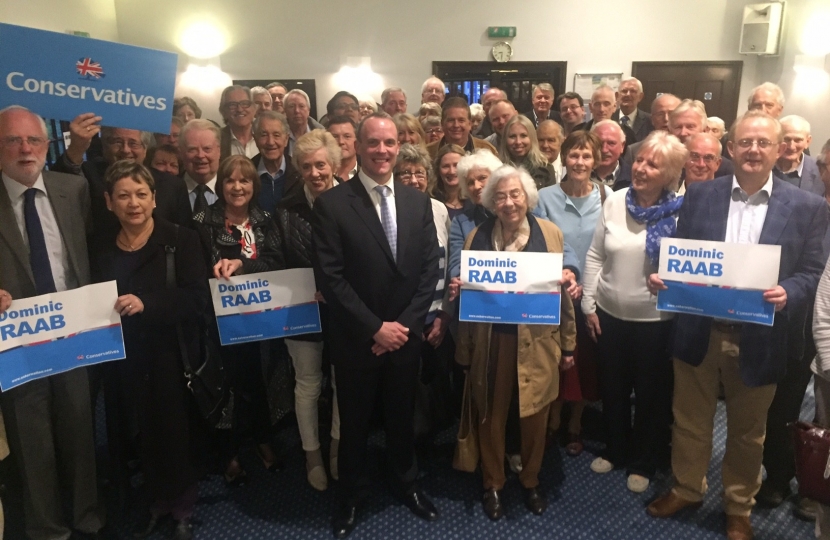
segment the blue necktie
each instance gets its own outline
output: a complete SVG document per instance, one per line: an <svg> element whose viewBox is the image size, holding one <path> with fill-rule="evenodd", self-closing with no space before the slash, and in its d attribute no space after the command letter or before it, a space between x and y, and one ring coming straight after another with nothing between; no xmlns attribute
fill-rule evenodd
<svg viewBox="0 0 830 540"><path fill-rule="evenodd" d="M390 206L390 198L392 194L391 189L387 186L380 185L373 188L380 194L381 198L380 206L381 210L381 221L383 229L388 241L395 262L397 262L397 226L396 222L392 217Z"/></svg>
<svg viewBox="0 0 830 540"><path fill-rule="evenodd" d="M35 197L39 190L34 188L29 188L24 193L24 219L29 242L29 249L30 263L36 286L36 291L38 295L56 292L56 288L49 259L48 252L41 222L35 204Z"/></svg>
<svg viewBox="0 0 830 540"><path fill-rule="evenodd" d="M629 127L630 123L630 120L628 116L626 115L622 117L620 121L621 125L625 127Z"/></svg>

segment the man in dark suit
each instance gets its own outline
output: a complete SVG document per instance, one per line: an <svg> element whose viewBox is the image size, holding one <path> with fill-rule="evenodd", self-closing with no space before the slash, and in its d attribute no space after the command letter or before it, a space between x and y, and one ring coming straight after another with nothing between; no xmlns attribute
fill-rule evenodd
<svg viewBox="0 0 830 540"><path fill-rule="evenodd" d="M788 340L788 358L786 375L778 384L775 396L769 410L763 463L768 475L756 497L760 504L770 507L777 507L791 494L790 481L795 475L795 458L791 435L786 424L798 420L804 395L812 375L810 364L817 353L812 337L812 308L800 318L791 318ZM811 126L803 117L790 115L780 119L783 132L784 149L773 170L774 176L803 190L824 197L825 190L816 161L805 153L811 142Z"/></svg>
<svg viewBox="0 0 830 540"><path fill-rule="evenodd" d="M75 118L70 125L71 141L65 152L52 167L52 171L84 176L89 184L93 233L88 242L92 261L102 247L110 245L121 227L115 215L107 209L104 195L106 191L105 174L108 167L116 161L125 160L144 163L148 147L152 139L152 133L129 129L104 127L99 126L100 118L91 113L85 113ZM154 214L179 225L190 226L191 218L184 181L178 177L150 168L155 181L156 197L156 207ZM92 138L101 130L104 157L85 161L83 158Z"/></svg>
<svg viewBox="0 0 830 540"><path fill-rule="evenodd" d="M650 504L647 512L654 517L667 517L686 507L700 507L707 488L706 477L712 446L712 431L720 381L724 385L728 431L723 468L724 504L727 520L727 537L731 540L748 540L753 537L749 517L759 489L767 412L787 366L787 338L789 321L803 313L814 296L827 256L822 244L830 217L827 202L773 177L772 168L785 147L779 122L763 112L750 111L733 125L729 143L735 159L735 175L689 185L680 211L677 238L782 246L778 285L762 293L765 300L776 307L774 326L714 320L710 317L682 314L676 316L673 348L675 381L673 408L675 420L672 445L672 470L676 481L673 490ZM656 273L649 277L649 288L654 295L665 286Z"/></svg>
<svg viewBox="0 0 830 540"><path fill-rule="evenodd" d="M658 96L653 100L650 110L651 115L650 120L654 131L662 130L663 131L668 131L669 115L680 103L681 101L676 95L665 93ZM641 141L628 146L623 157L624 161L632 164L643 141Z"/></svg>
<svg viewBox="0 0 830 540"><path fill-rule="evenodd" d="M492 105L496 102L502 100L507 100L507 95L502 89L495 87L491 87L481 96L481 102L485 115L484 119L478 129L474 134L476 137L483 138L490 136L493 132L493 128L489 118L489 112Z"/></svg>
<svg viewBox="0 0 830 540"><path fill-rule="evenodd" d="M315 200L313 232L316 280L333 318L328 337L333 363L336 369L341 428L339 451L339 475L341 490L333 521L334 535L339 538L347 536L355 526L357 507L368 484L365 461L370 422L377 401L383 409L388 460L394 492L413 513L426 520L437 520L438 512L416 484L418 469L414 453L413 413L423 327L438 278L438 248L430 201L425 195L392 179L398 147L396 126L386 113L374 113L359 125L357 148L363 166L357 177L326 192Z"/></svg>
<svg viewBox="0 0 830 540"><path fill-rule="evenodd" d="M619 109L612 115L612 119L620 123L621 126L630 128L634 134L637 142L644 140L649 133L654 129L651 123L651 114L637 107L644 97L642 83L637 79L633 77L621 81L616 94Z"/></svg>
<svg viewBox="0 0 830 540"><path fill-rule="evenodd" d="M602 84L594 90L589 106L592 116L592 120L575 127L574 130L581 130L590 131L595 124L603 120L610 120L617 109L616 94L614 90L606 84ZM626 146L634 145L637 142L635 134L630 127L624 126L620 126L625 135Z"/></svg>
<svg viewBox="0 0 830 540"><path fill-rule="evenodd" d="M0 112L0 165L2 172L0 197L0 288L15 298L24 298L77 288L90 283L90 273L86 240L90 211L89 185L77 176L43 171L48 147L47 130L41 118L21 107L9 107ZM16 459L23 486L23 502L27 536L34 540L67 539L74 531L95 536L104 524L98 509L92 411L86 369L80 368L46 378L34 380L2 393L0 397L11 450Z"/></svg>
<svg viewBox="0 0 830 540"><path fill-rule="evenodd" d="M558 112L552 109L554 102L555 92L552 86L548 83L541 83L532 87L532 109L523 114L532 121L537 128L542 121L549 119L553 120L561 124L562 120Z"/></svg>
<svg viewBox="0 0 830 540"><path fill-rule="evenodd" d="M254 123L254 136L259 152L252 160L256 168L261 181L261 187L259 197L259 206L272 216L276 215L276 207L285 195L295 189L301 189L301 177L294 167L291 158L286 156L285 151L289 138L289 128L287 120L283 114L273 111L263 111Z"/></svg>

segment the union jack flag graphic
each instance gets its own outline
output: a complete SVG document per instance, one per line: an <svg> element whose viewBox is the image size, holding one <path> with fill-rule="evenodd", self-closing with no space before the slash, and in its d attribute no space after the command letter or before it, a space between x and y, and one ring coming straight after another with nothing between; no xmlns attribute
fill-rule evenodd
<svg viewBox="0 0 830 540"><path fill-rule="evenodd" d="M76 71L83 77L90 79L99 79L105 75L103 69L99 63L88 57L87 58L83 58L76 62Z"/></svg>

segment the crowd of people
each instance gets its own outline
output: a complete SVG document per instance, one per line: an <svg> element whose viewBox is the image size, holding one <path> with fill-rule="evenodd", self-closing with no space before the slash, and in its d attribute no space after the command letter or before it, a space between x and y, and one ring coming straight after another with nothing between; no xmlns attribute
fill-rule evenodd
<svg viewBox="0 0 830 540"><path fill-rule="evenodd" d="M18 105L0 110L0 313L19 299L115 280L127 359L38 379L1 393L2 417L21 482L26 535L34 540L105 537L94 442L93 411L101 389L105 398L109 452L118 466L139 463L152 501L136 537L149 536L169 514L178 539L191 538L200 477L219 473L231 489L248 481L239 453L248 443L269 472L281 468L263 373L263 349L258 342L220 347L231 398L228 430L207 424L188 389L184 366L205 354L204 339L217 339L207 279L297 268L313 269L323 332L283 339L295 376L293 400L309 485L319 492L338 482L332 525L335 538L349 536L372 489L366 463L368 437L378 418L385 433L388 485L396 497L421 520L439 520L439 511L421 487L415 445L456 424L467 391L482 474L482 508L492 521L503 517L506 467L517 473L528 511L540 516L549 504L538 478L546 451L583 452L582 414L589 402L601 402L605 447L589 466L596 475L624 468L629 491L643 493L659 470L672 472L675 487L649 504L647 513L658 519L701 505L706 492L716 403L725 399L728 432L722 474L727 538L752 539L751 511L756 502L776 507L789 497L796 463L786 424L797 419L809 381L815 374L817 419L826 423L830 413L830 244L830 140L812 158L809 122L798 115L783 116L784 94L771 82L752 90L745 113L726 129L723 120L708 116L702 102L661 93L645 111L642 84L634 78L596 88L588 104L574 91L557 96L546 82L532 88L532 109L521 115L503 90L491 87L475 105L434 77L425 80L416 112L401 87L386 88L379 104L340 90L317 122L307 93L275 82L265 87L228 86L221 94L222 127L205 118L193 98L176 98L168 134L105 126L93 111L70 121L71 143L48 171L44 169L49 142L43 119ZM656 310L656 295L666 286L656 274L663 237L782 246L778 285L763 294L777 311L773 327ZM562 253L560 325L493 324L458 321L462 250ZM803 498L798 511L817 516L817 534L830 535L830 509ZM320 436L321 416L331 419L329 436ZM219 467L204 458L215 451Z"/></svg>

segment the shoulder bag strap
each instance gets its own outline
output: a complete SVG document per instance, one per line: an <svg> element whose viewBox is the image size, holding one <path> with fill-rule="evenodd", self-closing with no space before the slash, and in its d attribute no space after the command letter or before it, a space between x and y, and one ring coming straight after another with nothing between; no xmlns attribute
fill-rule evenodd
<svg viewBox="0 0 830 540"><path fill-rule="evenodd" d="M176 250L175 246L165 245L166 261L166 285L167 289L175 289L177 286L175 263L175 254ZM181 323L176 323L177 338L179 345L181 358L185 372L185 376L189 379L191 378L193 371L189 362L188 355ZM175 225L177 234L178 237L178 225Z"/></svg>

